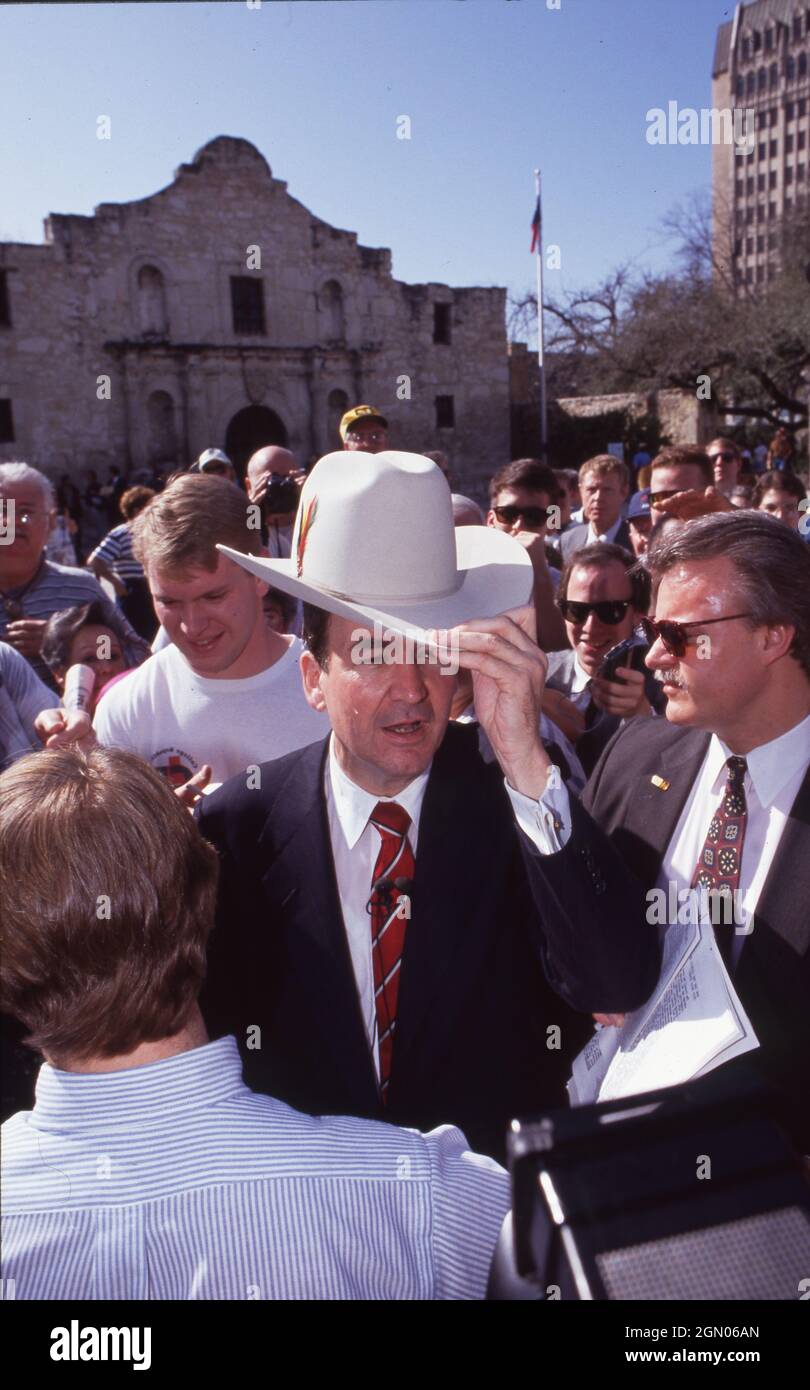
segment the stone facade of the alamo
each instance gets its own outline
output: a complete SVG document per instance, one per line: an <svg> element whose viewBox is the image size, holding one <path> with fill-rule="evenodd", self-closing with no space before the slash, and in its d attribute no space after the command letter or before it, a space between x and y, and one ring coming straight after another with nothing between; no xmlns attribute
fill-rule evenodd
<svg viewBox="0 0 810 1390"><path fill-rule="evenodd" d="M490 473L509 458L509 388L503 289L404 284L391 276L391 251L360 246L355 233L333 228L293 198L252 143L223 135L205 145L164 190L135 202L99 205L93 216L52 215L45 222L45 244L0 244L4 322L0 328L0 402L4 405L0 461L20 457L54 475L117 464L127 472L155 464L185 466L206 446L225 447L241 465L254 447L272 442L288 444L303 464L339 445L337 423L346 406L368 401L389 417L392 446L418 451L441 447L449 454L457 486L480 494Z"/></svg>

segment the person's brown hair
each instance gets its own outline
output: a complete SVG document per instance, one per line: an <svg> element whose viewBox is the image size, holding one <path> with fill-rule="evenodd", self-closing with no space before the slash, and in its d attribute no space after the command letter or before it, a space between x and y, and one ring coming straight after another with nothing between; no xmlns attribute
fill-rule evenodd
<svg viewBox="0 0 810 1390"><path fill-rule="evenodd" d="M489 486L490 505L494 504L500 492L506 489L520 488L547 493L551 503L555 502L559 491L559 484L552 469L540 460L533 458L522 458L511 462L501 467L491 480Z"/></svg>
<svg viewBox="0 0 810 1390"><path fill-rule="evenodd" d="M302 639L321 669L327 669L329 654L328 638L329 634L329 621L330 615L328 611L309 603L304 602L302 608Z"/></svg>
<svg viewBox="0 0 810 1390"><path fill-rule="evenodd" d="M145 570L151 564L176 575L197 567L214 572L220 557L215 545L219 543L248 554L258 554L262 551L258 509L250 504L246 495L237 485L221 477L187 473L178 475L141 511L132 526L133 551Z"/></svg>
<svg viewBox="0 0 810 1390"><path fill-rule="evenodd" d="M654 458L651 465L651 471L658 467L693 466L699 469L705 486L714 486L714 473L712 464L703 448L699 446L689 445L674 445L663 448Z"/></svg>
<svg viewBox="0 0 810 1390"><path fill-rule="evenodd" d="M622 485L629 488L630 480L630 472L624 461L613 455L605 453L593 457L585 461L580 467L578 473L580 488L589 474L602 478L613 475L619 478Z"/></svg>
<svg viewBox="0 0 810 1390"><path fill-rule="evenodd" d="M218 862L214 849L204 841L191 817L158 773L131 752L95 747L85 754L73 748L45 750L23 757L0 776L0 1007L27 1025L27 1044L45 1053L55 1062L126 1055L142 1044L173 1036L185 1025L204 978L206 945L214 920Z"/></svg>
<svg viewBox="0 0 810 1390"><path fill-rule="evenodd" d="M575 568L602 569L616 563L624 569L630 585L630 599L635 610L646 615L649 609L651 592L650 576L646 568L638 564L634 555L629 551L613 543L595 542L571 554L563 567L556 595L557 606L561 607L565 603L571 575Z"/></svg>
<svg viewBox="0 0 810 1390"><path fill-rule="evenodd" d="M140 513L156 494L154 489L146 486L137 485L126 490L121 496L119 503L119 511L126 521L131 521Z"/></svg>
<svg viewBox="0 0 810 1390"><path fill-rule="evenodd" d="M740 509L696 518L676 531L672 530L647 550L647 560L656 592L663 575L677 566L721 558L731 562L738 580L731 600L749 613L746 623L752 628L772 623L785 623L796 627L790 653L810 678L810 548L796 531L767 514L755 510Z"/></svg>
<svg viewBox="0 0 810 1390"><path fill-rule="evenodd" d="M750 504L752 508L759 509L766 493L771 491L782 492L800 501L806 496L806 490L802 481L791 472L783 471L771 471L760 475L753 490Z"/></svg>

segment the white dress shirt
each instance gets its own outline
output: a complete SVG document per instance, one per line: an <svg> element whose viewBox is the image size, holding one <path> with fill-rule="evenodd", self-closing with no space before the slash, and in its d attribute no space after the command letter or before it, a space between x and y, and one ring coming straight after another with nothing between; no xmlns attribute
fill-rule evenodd
<svg viewBox="0 0 810 1390"><path fill-rule="evenodd" d="M339 765L332 734L325 771L325 791L330 838L340 901L362 1016L378 1080L379 1063L370 916L366 909L371 893L373 872L382 838L369 819L379 801L392 801L404 808L411 817L408 839L415 859L418 851L419 822L430 766L394 797L382 797L364 790L351 780ZM518 823L538 849L545 843L538 828L538 819L547 839L552 827L544 827L543 817L553 815L505 783Z"/></svg>
<svg viewBox="0 0 810 1390"><path fill-rule="evenodd" d="M586 542L588 545L599 542L608 543L613 542L621 526L623 519L622 514L608 530L603 533L598 533L594 528L591 522L588 523L588 534Z"/></svg>
<svg viewBox="0 0 810 1390"><path fill-rule="evenodd" d="M582 712L586 711L591 702L590 685L591 677L580 664L575 653L572 679L568 697L578 710Z"/></svg>
<svg viewBox="0 0 810 1390"><path fill-rule="evenodd" d="M810 762L810 720L810 715L783 735L754 749L746 756L747 770L744 780L747 816L741 861L739 911L735 918L736 927L732 947L732 965L736 965L746 937L745 925L752 922L759 898L790 812ZM701 768L665 853L656 886L667 892L670 880L681 890L690 887L711 820L721 803L728 775L726 761L733 751L714 734Z"/></svg>
<svg viewBox="0 0 810 1390"><path fill-rule="evenodd" d="M810 715L779 737L755 748L746 755L747 769L744 781L747 815L740 874L740 908L732 949L732 965L737 963L747 934L738 927L741 918L743 927L752 918L791 809L810 764ZM674 882L678 891L689 888L712 817L721 802L727 778L726 760L733 752L714 734L702 765L665 852L656 886L668 894L668 882ZM571 832L570 798L564 785L547 790L536 804L524 796L517 820L542 853L555 853L566 844Z"/></svg>

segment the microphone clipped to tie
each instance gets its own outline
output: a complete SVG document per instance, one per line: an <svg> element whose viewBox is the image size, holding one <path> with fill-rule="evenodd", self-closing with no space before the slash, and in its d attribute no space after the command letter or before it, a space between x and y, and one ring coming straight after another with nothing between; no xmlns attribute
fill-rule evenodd
<svg viewBox="0 0 810 1390"><path fill-rule="evenodd" d="M372 892L379 895L383 904L384 910L387 914L392 911L398 898L405 897L410 901L412 896L413 880L405 877L399 877L392 880L387 878L381 878L373 885ZM366 905L366 911L370 915L373 909L372 904L372 897L370 897Z"/></svg>

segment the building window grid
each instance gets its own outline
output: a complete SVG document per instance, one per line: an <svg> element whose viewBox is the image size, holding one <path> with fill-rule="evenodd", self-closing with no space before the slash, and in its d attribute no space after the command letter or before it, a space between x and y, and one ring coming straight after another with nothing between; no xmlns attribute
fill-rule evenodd
<svg viewBox="0 0 810 1390"><path fill-rule="evenodd" d="M263 281L256 277L230 276L233 329L235 334L266 336L266 329Z"/></svg>

